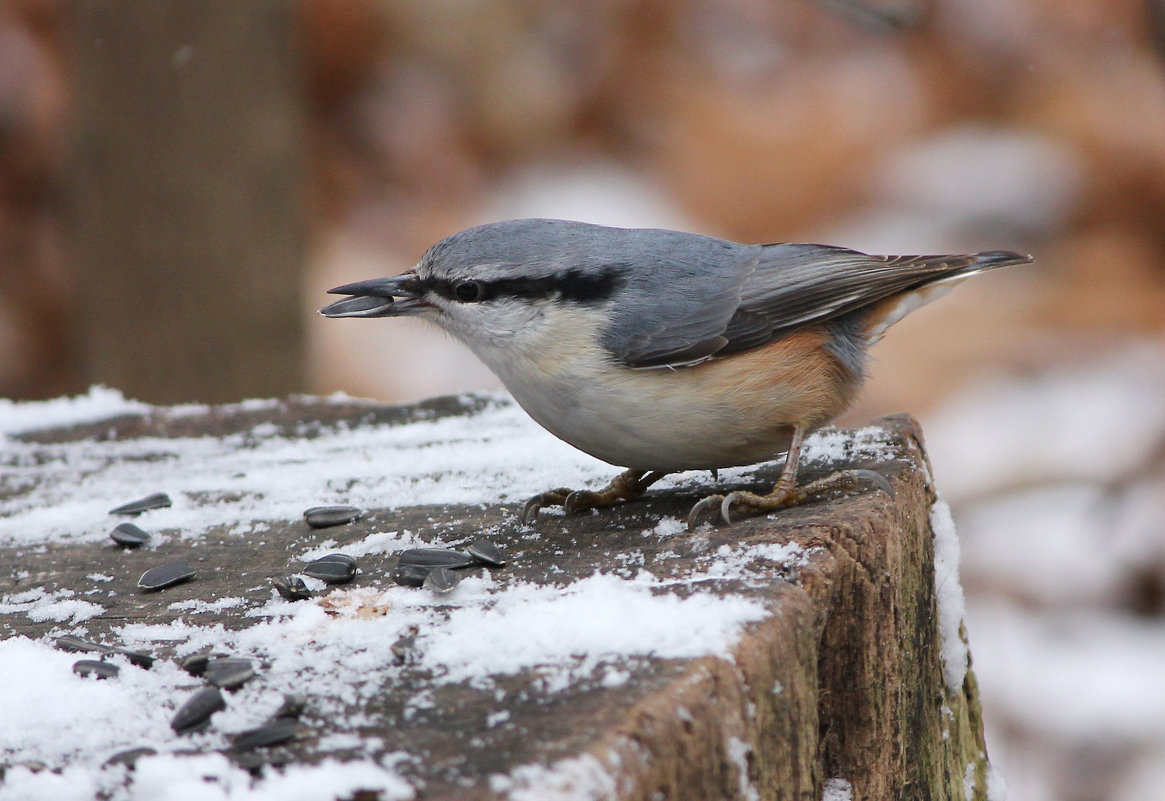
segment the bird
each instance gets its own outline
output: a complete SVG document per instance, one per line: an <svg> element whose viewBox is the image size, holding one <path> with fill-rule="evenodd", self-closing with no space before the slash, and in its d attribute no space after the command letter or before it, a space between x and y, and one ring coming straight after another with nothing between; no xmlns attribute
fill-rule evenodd
<svg viewBox="0 0 1165 801"><path fill-rule="evenodd" d="M457 232L429 247L415 267L399 275L349 283L328 291L345 297L319 310L328 318L416 317L433 323L465 344L496 376L530 417L561 440L624 471L601 490L555 488L529 499L520 518L531 523L545 506L562 506L570 513L636 499L667 473L751 465L786 456L780 475L769 493L738 491L706 496L692 507L687 524L773 512L829 489L869 479L892 495L890 483L874 471L849 469L798 487L797 474L804 438L829 423L853 404L867 375L869 349L897 321L977 273L1033 261L1031 256L1000 249L963 255L871 255L843 247L808 243L745 244L699 234L652 228L618 228L568 220L520 219L485 224Z"/></svg>

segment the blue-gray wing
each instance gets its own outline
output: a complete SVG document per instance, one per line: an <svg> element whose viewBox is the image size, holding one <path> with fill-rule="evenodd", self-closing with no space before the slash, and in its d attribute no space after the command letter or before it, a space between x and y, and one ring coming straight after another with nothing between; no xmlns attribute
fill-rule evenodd
<svg viewBox="0 0 1165 801"><path fill-rule="evenodd" d="M620 360L633 367L680 366L761 346L798 326L831 319L938 279L1029 261L1028 257L1008 252L933 256L873 256L845 248L811 244L776 244L759 246L737 245L722 252L717 260L681 265L670 263L648 270L635 270L625 298L633 300L613 326L603 344ZM653 286L647 287L644 276L651 276Z"/></svg>

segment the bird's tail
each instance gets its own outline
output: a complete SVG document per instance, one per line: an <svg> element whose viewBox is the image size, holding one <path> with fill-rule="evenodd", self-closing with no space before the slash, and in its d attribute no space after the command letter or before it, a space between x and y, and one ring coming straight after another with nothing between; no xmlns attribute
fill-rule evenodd
<svg viewBox="0 0 1165 801"><path fill-rule="evenodd" d="M870 308L864 319L863 337L871 344L879 340L888 328L911 312L943 296L961 282L974 275L1003 267L1033 262L1032 256L1009 251L986 251L964 256L907 257L921 264L932 262L936 265L944 262L950 264L952 269L937 274L910 289L896 293L879 301Z"/></svg>

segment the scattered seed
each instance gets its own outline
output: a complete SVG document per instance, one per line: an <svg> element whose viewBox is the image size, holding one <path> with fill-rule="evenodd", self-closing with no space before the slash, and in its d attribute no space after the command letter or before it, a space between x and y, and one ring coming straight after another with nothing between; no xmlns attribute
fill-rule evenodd
<svg viewBox="0 0 1165 801"><path fill-rule="evenodd" d="M432 568L419 565L402 564L395 569L392 575L393 580L398 584L413 587L421 587Z"/></svg>
<svg viewBox="0 0 1165 801"><path fill-rule="evenodd" d="M225 658L227 654L208 652L204 651L186 656L179 663L180 667L193 676L198 677L203 676L211 659L218 659Z"/></svg>
<svg viewBox="0 0 1165 801"><path fill-rule="evenodd" d="M277 576L270 579L272 584L281 596L285 599L291 601L295 601L304 600L310 598L312 594L301 578L297 576Z"/></svg>
<svg viewBox="0 0 1165 801"><path fill-rule="evenodd" d="M117 665L102 661L96 660L83 659L74 663L72 667L74 674L84 677L92 675L98 679L115 678L119 675L120 669Z"/></svg>
<svg viewBox="0 0 1165 801"><path fill-rule="evenodd" d="M247 750L281 744L295 738L298 734L301 727L299 722L293 718L280 718L254 729L240 733L233 738L233 746L239 750Z"/></svg>
<svg viewBox="0 0 1165 801"><path fill-rule="evenodd" d="M152 509L170 507L172 502L169 496L165 493L157 493L152 495L133 501L127 503L110 510L109 514L137 515Z"/></svg>
<svg viewBox="0 0 1165 801"><path fill-rule="evenodd" d="M54 643L55 647L66 652L86 652L107 653L111 651L109 647L82 639L73 635L67 635L55 638Z"/></svg>
<svg viewBox="0 0 1165 801"><path fill-rule="evenodd" d="M418 548L403 551L400 555L400 565L413 565L431 568L442 567L452 569L464 568L472 565L476 562L473 557L462 551L432 548Z"/></svg>
<svg viewBox="0 0 1165 801"><path fill-rule="evenodd" d="M108 758L104 764L105 766L124 765L132 769L139 758L146 756L154 755L158 752L153 747L139 747L119 752Z"/></svg>
<svg viewBox="0 0 1165 801"><path fill-rule="evenodd" d="M184 561L179 561L158 566L146 571L138 580L138 586L146 591L156 591L187 581L195 576L195 571Z"/></svg>
<svg viewBox="0 0 1165 801"><path fill-rule="evenodd" d="M226 708L226 703L219 689L215 687L207 687L198 691L188 699L186 703L178 710L171 722L171 728L178 733L184 733L198 730L204 727L214 713Z"/></svg>
<svg viewBox="0 0 1165 801"><path fill-rule="evenodd" d="M110 649L111 653L125 656L131 664L144 669L150 669L156 658L149 654L122 647L114 647Z"/></svg>
<svg viewBox="0 0 1165 801"><path fill-rule="evenodd" d="M466 553L478 562L491 567L498 567L506 565L505 559L497 545L491 541L486 539L479 539L470 544L466 549Z"/></svg>
<svg viewBox="0 0 1165 801"><path fill-rule="evenodd" d="M288 718L289 719L297 719L301 716L307 705L307 700L306 696L295 694L284 695L282 704L273 716L273 720Z"/></svg>
<svg viewBox="0 0 1165 801"><path fill-rule="evenodd" d="M233 690L240 687L256 674L250 659L226 657L228 658L215 658L208 661L203 674L206 681L219 688L227 690Z"/></svg>
<svg viewBox="0 0 1165 801"><path fill-rule="evenodd" d="M145 543L150 540L150 534L146 532L139 527L132 523L126 523L119 524L110 534L111 538L119 544L128 547L137 547Z"/></svg>
<svg viewBox="0 0 1165 801"><path fill-rule="evenodd" d="M151 668L155 658L148 654L121 647L113 647L96 643L71 635L65 635L54 640L54 644L58 649L69 652L78 652L108 654L119 654L127 657L131 664L147 669Z"/></svg>
<svg viewBox="0 0 1165 801"><path fill-rule="evenodd" d="M356 573L355 559L343 554L330 554L310 563L301 570L303 574L319 579L331 584L340 584L350 582Z"/></svg>
<svg viewBox="0 0 1165 801"><path fill-rule="evenodd" d="M423 587L439 594L444 594L453 590L461 582L461 576L452 570L442 567L432 568L423 583Z"/></svg>
<svg viewBox="0 0 1165 801"><path fill-rule="evenodd" d="M316 529L330 527L350 523L358 519L362 515L363 510L350 506L316 506L305 510L303 514L308 525Z"/></svg>

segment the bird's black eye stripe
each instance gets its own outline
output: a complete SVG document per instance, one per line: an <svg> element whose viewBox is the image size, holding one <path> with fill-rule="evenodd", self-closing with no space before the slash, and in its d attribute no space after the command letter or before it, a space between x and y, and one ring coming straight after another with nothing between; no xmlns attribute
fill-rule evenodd
<svg viewBox="0 0 1165 801"><path fill-rule="evenodd" d="M483 299L485 294L482 284L476 281L463 281L453 284L452 289L453 295L456 300L467 303L479 301Z"/></svg>
<svg viewBox="0 0 1165 801"><path fill-rule="evenodd" d="M548 299L558 299L580 303L596 303L608 299L622 282L622 273L629 269L629 264L612 264L595 271L584 272L578 269L570 269L554 275L537 278L509 278L489 280L453 280L429 277L421 282L441 297L463 303L475 303L501 298Z"/></svg>

